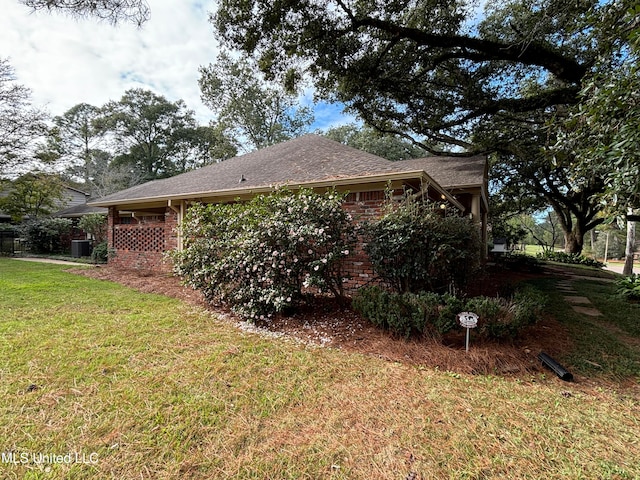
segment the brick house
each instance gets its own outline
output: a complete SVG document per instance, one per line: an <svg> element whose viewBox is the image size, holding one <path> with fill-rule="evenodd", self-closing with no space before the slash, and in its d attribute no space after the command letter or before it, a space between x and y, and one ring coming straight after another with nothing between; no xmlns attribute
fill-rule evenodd
<svg viewBox="0 0 640 480"><path fill-rule="evenodd" d="M307 135L166 179L153 181L124 190L91 202L90 206L108 208L108 244L115 254L109 263L121 267L165 271L170 268L164 259L164 252L182 247L179 225L189 205L195 202L218 203L249 199L256 195L268 193L280 185L293 189L304 187L321 192L329 188L348 193L344 206L359 221L379 215L387 187L398 193L409 190L457 210L477 222L486 251L486 225L488 202L486 157L433 157L394 162L341 144L318 135ZM356 286L367 282L372 274L369 263L362 252L355 252L347 265Z"/></svg>

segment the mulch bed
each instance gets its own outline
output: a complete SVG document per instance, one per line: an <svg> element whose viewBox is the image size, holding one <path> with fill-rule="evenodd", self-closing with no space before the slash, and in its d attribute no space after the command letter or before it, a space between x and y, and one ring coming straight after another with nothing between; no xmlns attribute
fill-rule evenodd
<svg viewBox="0 0 640 480"><path fill-rule="evenodd" d="M517 339L501 342L492 342L475 339L472 331L470 352L465 352L465 333L458 332L438 341L426 338L405 340L394 338L348 308L340 308L332 299L318 299L317 303L288 316L280 316L267 322L258 322L253 330L284 335L305 343L341 349L350 352L374 356L387 360L416 366L421 365L459 373L528 376L544 370L536 356L542 350L553 356L570 349L571 341L565 329L552 317L542 317L537 324L527 329ZM247 324L226 310L218 309L207 304L200 293L182 285L177 277L104 266L92 269L72 269L73 273L93 278L117 282L142 292L166 295L223 314L225 318L245 328ZM494 296L505 290L511 290L517 282L540 275L504 271L487 275L475 283L474 295Z"/></svg>

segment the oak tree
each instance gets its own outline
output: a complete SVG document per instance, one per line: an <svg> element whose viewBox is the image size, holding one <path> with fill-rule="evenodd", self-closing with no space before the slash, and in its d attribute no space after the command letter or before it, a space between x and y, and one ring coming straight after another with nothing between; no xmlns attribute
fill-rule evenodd
<svg viewBox="0 0 640 480"><path fill-rule="evenodd" d="M244 60L235 60L223 53L214 63L201 67L199 83L203 102L216 114L219 127L235 139L237 144L247 150L254 150L278 143L301 135L307 132L309 125L314 121L311 110L298 104L297 95L287 92L278 84L264 80L261 73L248 62Z"/></svg>
<svg viewBox="0 0 640 480"><path fill-rule="evenodd" d="M626 50L626 42L601 25L606 14L608 26L621 21L632 1L562 0L490 0L481 13L469 1L420 0L410 1L318 0L222 0L212 19L225 46L240 51L253 58L263 71L290 87L311 80L321 97L341 102L379 131L401 134L434 154L465 155L493 152L502 171L513 174L502 178L512 191L525 192L531 207L539 197L554 208L562 222L568 251L581 251L584 233L597 224L597 194L604 188L599 179L575 178L575 153L550 154L548 147L557 141L560 126L572 107L580 103L582 83L597 69L615 68L617 58Z"/></svg>

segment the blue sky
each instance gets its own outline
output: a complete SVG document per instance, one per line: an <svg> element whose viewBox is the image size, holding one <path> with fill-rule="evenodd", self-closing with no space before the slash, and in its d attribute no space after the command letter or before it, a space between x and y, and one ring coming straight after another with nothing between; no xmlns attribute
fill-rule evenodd
<svg viewBox="0 0 640 480"><path fill-rule="evenodd" d="M199 66L215 61L218 48L207 12L213 8L213 2L177 2L169 0L150 0L151 18L140 30L133 25L123 24L116 27L90 19L76 20L58 13L32 12L16 0L0 0L0 57L9 58L19 82L32 90L32 98L35 105L44 106L53 115L59 115L75 105L83 102L99 106L110 100L117 100L129 88L145 88L162 95L173 102L181 98L195 113L202 124L213 118L211 112L202 104L197 83ZM320 105L316 111L316 122L312 128L325 128L354 121L352 117L343 116L338 106Z"/></svg>

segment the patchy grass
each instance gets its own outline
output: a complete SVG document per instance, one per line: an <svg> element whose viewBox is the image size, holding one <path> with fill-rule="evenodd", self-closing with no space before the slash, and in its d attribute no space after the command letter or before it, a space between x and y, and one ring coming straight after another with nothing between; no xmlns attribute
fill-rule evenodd
<svg viewBox="0 0 640 480"><path fill-rule="evenodd" d="M0 259L0 426L0 477L40 479L139 478L282 478L387 479L391 478L444 479L514 478L531 479L631 479L640 477L640 402L634 391L592 388L541 377L513 379L490 376L471 376L417 367L245 333L206 312L162 296L142 294L113 283L67 274L63 266L35 264ZM61 455L78 453L79 462L35 463L38 454ZM16 464L8 462L11 451Z"/></svg>
<svg viewBox="0 0 640 480"><path fill-rule="evenodd" d="M557 281L553 279L539 279L531 282L548 295L549 303L547 310L568 329L572 340L573 348L561 354L560 359L577 372L588 377L599 377L614 378L620 381L631 379L640 380L640 305L627 302L615 296L615 284L606 282L576 279L572 283L576 293L571 295L587 297L603 316L593 317L575 312L563 298L565 294L557 289ZM595 276L591 272L587 273L581 275Z"/></svg>
<svg viewBox="0 0 640 480"><path fill-rule="evenodd" d="M557 267L570 274L595 278L609 279L611 280L619 278L619 274L608 270L593 267L585 265L575 264L568 264L554 261L544 260L544 264Z"/></svg>

